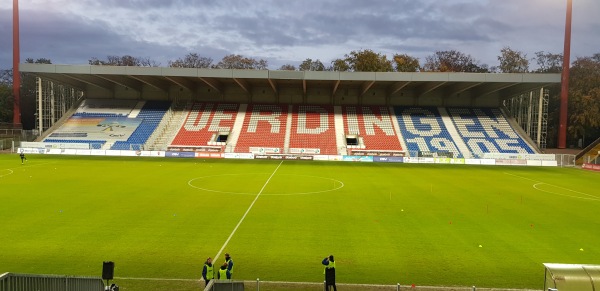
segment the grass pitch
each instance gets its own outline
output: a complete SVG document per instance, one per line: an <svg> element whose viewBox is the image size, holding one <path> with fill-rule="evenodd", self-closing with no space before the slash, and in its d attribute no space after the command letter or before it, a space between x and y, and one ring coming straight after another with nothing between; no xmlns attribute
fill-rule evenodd
<svg viewBox="0 0 600 291"><path fill-rule="evenodd" d="M529 167L505 167L326 162L83 157L28 155L29 161L22 166L17 155L0 155L0 272L101 276L102 261L114 261L116 281L124 290L146 290L152 285L171 290L194 290L204 285L194 281L171 281L162 279L199 279L204 260L221 252L214 262L223 263L223 253L229 252L235 262L234 279L280 281L323 282L323 271L320 261L329 254L336 255L338 283L346 283L497 287L542 289L544 272L542 262L600 264L600 220L596 218L600 207L600 174L576 169ZM155 281L133 278L160 278Z"/></svg>

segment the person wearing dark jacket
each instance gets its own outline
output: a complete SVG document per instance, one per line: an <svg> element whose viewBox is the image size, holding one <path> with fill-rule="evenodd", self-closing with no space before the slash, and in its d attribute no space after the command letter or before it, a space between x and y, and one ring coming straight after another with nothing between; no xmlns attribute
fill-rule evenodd
<svg viewBox="0 0 600 291"><path fill-rule="evenodd" d="M325 275L325 283L327 290L331 290L332 286L334 291L337 291L335 280L335 267L336 267L333 254L328 257L325 257L322 262L322 263L325 267L324 273Z"/></svg>
<svg viewBox="0 0 600 291"><path fill-rule="evenodd" d="M231 279L233 272L233 265L234 265L233 261L230 256L229 253L225 253L225 262L227 265L227 269L230 274L229 280L230 279Z"/></svg>
<svg viewBox="0 0 600 291"><path fill-rule="evenodd" d="M205 286L209 284L209 281L213 279L214 277L214 267L212 263L212 260L209 256L206 261L203 267L202 276L205 281Z"/></svg>
<svg viewBox="0 0 600 291"><path fill-rule="evenodd" d="M224 263L220 268L218 271L218 279L221 280L231 279L231 274L227 267L228 267L227 263Z"/></svg>

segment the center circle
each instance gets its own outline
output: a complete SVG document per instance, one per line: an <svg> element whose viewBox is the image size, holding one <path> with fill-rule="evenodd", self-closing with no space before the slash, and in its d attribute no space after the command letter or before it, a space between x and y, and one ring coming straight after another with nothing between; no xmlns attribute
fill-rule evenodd
<svg viewBox="0 0 600 291"><path fill-rule="evenodd" d="M279 196L294 195L303 195L329 192L338 190L344 187L344 182L330 178L318 176L291 174L278 174L274 176L270 173L241 173L239 174L222 174L205 176L194 178L188 181L189 186L200 190L224 194L253 195ZM269 188L274 189L269 192Z"/></svg>

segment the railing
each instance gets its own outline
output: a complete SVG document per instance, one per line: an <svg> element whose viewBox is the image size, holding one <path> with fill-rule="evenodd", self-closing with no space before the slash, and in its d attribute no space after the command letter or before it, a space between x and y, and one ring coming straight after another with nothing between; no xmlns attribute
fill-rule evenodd
<svg viewBox="0 0 600 291"><path fill-rule="evenodd" d="M80 277L56 275L41 275L23 274L5 273L0 275L0 291L36 290L53 291L103 291L105 286L101 278L91 277Z"/></svg>
<svg viewBox="0 0 600 291"><path fill-rule="evenodd" d="M21 135L23 130L21 129L14 129L0 128L0 136L6 136L8 137L19 136Z"/></svg>
<svg viewBox="0 0 600 291"><path fill-rule="evenodd" d="M18 130L22 129L22 124L18 124L8 123L0 122L0 129L13 129Z"/></svg>
<svg viewBox="0 0 600 291"><path fill-rule="evenodd" d="M15 140L12 138L0 138L0 150L5 150L12 149L15 142ZM17 145L18 145L19 141L16 141Z"/></svg>
<svg viewBox="0 0 600 291"><path fill-rule="evenodd" d="M576 159L577 160L581 158L598 145L600 144L600 138L597 139L597 140L593 142L585 148L580 152L577 154Z"/></svg>
<svg viewBox="0 0 600 291"><path fill-rule="evenodd" d="M576 165L576 157L575 155L567 154L556 154L556 156L557 166L562 167L575 167Z"/></svg>

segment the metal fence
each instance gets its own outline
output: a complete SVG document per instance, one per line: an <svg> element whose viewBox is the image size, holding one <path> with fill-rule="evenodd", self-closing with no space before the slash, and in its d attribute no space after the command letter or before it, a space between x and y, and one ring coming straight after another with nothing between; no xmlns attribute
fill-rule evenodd
<svg viewBox="0 0 600 291"><path fill-rule="evenodd" d="M105 286L101 278L89 277L79 277L55 275L41 275L23 274L5 273L0 275L0 291L13 291L28 290L51 291L103 291Z"/></svg>
<svg viewBox="0 0 600 291"><path fill-rule="evenodd" d="M8 150L12 148L13 146L14 139L12 138L0 138L0 150Z"/></svg>
<svg viewBox="0 0 600 291"><path fill-rule="evenodd" d="M594 157L590 156L584 157L584 163L592 164L596 164L596 165L600 164L600 155L598 155Z"/></svg>
<svg viewBox="0 0 600 291"><path fill-rule="evenodd" d="M557 166L562 167L575 167L576 163L576 156L571 154L556 154L556 156Z"/></svg>

